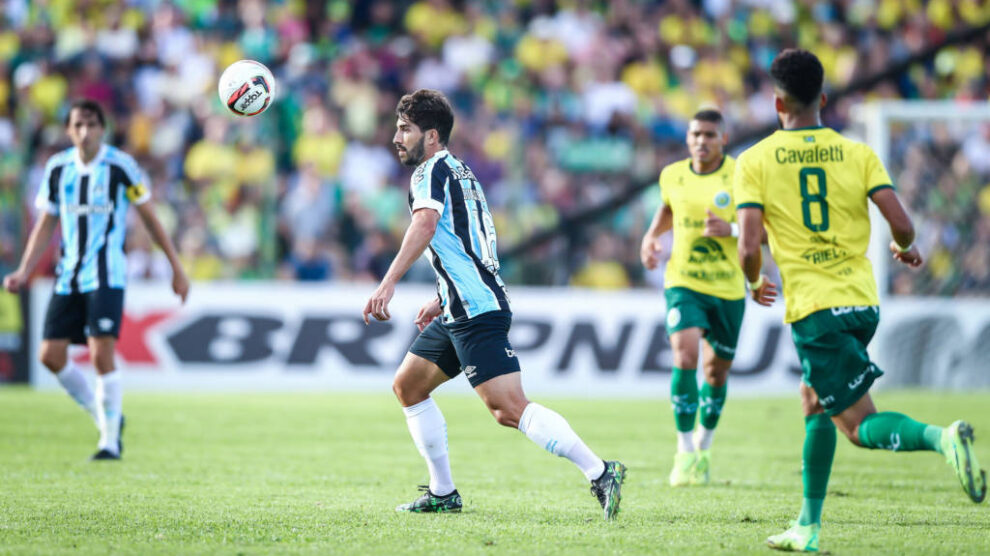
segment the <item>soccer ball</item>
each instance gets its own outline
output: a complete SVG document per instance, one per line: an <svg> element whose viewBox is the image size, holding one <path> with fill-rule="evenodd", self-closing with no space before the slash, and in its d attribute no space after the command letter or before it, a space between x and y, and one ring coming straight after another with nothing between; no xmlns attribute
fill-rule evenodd
<svg viewBox="0 0 990 556"><path fill-rule="evenodd" d="M255 116L265 111L270 105L275 95L275 81L271 72L264 64L251 60L239 60L226 68L219 79L218 91L221 102L234 114L238 116Z"/></svg>

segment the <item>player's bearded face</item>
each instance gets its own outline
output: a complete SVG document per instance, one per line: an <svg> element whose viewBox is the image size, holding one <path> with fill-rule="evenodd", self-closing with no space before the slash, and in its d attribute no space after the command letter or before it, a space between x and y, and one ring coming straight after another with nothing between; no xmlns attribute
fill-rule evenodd
<svg viewBox="0 0 990 556"><path fill-rule="evenodd" d="M400 118L397 125L397 130L393 138L394 145L401 163L407 166L418 166L422 161L425 154L425 135L413 124Z"/></svg>

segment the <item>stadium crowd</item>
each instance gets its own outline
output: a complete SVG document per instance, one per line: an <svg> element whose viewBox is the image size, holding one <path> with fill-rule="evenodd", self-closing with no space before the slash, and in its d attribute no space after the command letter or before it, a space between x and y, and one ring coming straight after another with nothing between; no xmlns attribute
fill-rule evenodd
<svg viewBox="0 0 990 556"><path fill-rule="evenodd" d="M269 278L308 280L371 280L383 275L407 222L406 193L410 169L399 166L391 145L398 96L421 86L446 91L458 113L450 150L465 160L485 186L503 249L632 184L654 180L663 164L687 155L682 142L688 117L702 105L724 110L734 132L775 122L767 67L781 47L796 45L813 50L823 60L829 85L836 89L938 42L949 32L990 22L990 4L979 0L746 0L592 1L572 0L460 1L446 0L392 1L132 0L7 0L0 17L0 267L6 273L17 261L44 160L66 144L62 123L69 100L79 97L98 99L112 114L111 141L134 155L148 172L160 212L194 280ZM895 176L914 210L954 224L966 219L965 230L926 235L934 254L953 241L970 246L958 269L945 272L937 254L928 272L959 275L939 282L937 293L990 291L990 130L950 152L942 152L939 135L900 147ZM659 275L645 276L637 258L639 239L660 196L654 187L645 196L600 222L586 224L505 264L506 282L622 287L659 280ZM843 129L852 103L881 98L950 98L962 103L989 98L987 36L973 44L943 49L935 61L842 100L826 112L827 124ZM278 80L277 102L261 117L238 119L226 112L216 96L216 77L226 65L244 57L264 62ZM132 277L162 277L169 269L135 220L128 238ZM896 278L896 291L913 294L935 282ZM926 163L933 152L948 159L938 168Z"/></svg>

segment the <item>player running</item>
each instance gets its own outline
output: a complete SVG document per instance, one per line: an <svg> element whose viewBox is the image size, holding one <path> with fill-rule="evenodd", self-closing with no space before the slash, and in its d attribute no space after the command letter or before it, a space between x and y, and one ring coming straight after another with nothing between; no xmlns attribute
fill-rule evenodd
<svg viewBox="0 0 990 556"><path fill-rule="evenodd" d="M393 139L401 163L417 167L412 177L408 204L413 218L394 261L362 312L367 324L371 315L382 322L390 318L388 307L397 283L425 250L437 276L438 296L423 305L414 321L421 331L397 371L392 387L405 413L409 431L429 470L430 480L421 497L396 509L409 512L460 512L463 503L452 478L448 459L446 422L429 393L462 372L501 425L516 428L548 452L571 460L591 482L591 490L603 507L605 520L614 518L619 509L620 489L627 468L618 461L604 461L586 446L561 415L527 399L521 385L519 362L507 336L512 317L504 285L498 274L495 231L482 187L468 167L445 149L455 120L448 100L438 91L422 89L401 97L397 107L397 130Z"/></svg>
<svg viewBox="0 0 990 556"><path fill-rule="evenodd" d="M641 261L650 270L657 268L661 248L660 236L669 230L674 229L674 242L664 280L666 307L666 327L673 351L674 365L671 380L671 397L678 439L678 447L669 479L671 487L710 483L711 441L726 398L728 374L734 356L745 307L745 288L737 256L735 215L731 194L735 160L722 152L727 140L723 116L716 110L704 110L695 114L689 124L687 142L691 157L669 165L663 169L659 179L662 201L641 243ZM699 342L704 341L704 381L700 392L695 374L699 356ZM701 413L698 437L693 434L698 409Z"/></svg>
<svg viewBox="0 0 990 556"><path fill-rule="evenodd" d="M804 501L798 518L787 531L766 539L771 548L794 551L818 551L822 509L836 445L836 425L856 446L897 451L931 451L941 453L953 468L967 495L976 503L986 496L986 478L973 450L973 427L959 420L944 428L920 423L901 413L877 412L869 393L870 385L883 373L869 358L867 348L879 321L878 295L870 261L865 257L871 231L866 199L872 200L888 223L893 237L890 247L894 259L913 268L922 264L911 219L904 209L879 158L868 146L847 139L821 124L820 111L825 104L822 64L812 52L791 49L780 52L769 70L775 83L774 101L782 128L742 154L737 162L734 184L740 226L739 253L754 301L767 306L775 300L776 288L761 272L760 237L765 225L772 253L780 269L786 302L785 321L792 324L792 335L803 369L801 392L806 428L803 457Z"/></svg>
<svg viewBox="0 0 990 556"><path fill-rule="evenodd" d="M94 101L80 100L72 104L66 120L66 131L74 146L49 157L36 201L40 214L30 235L18 269L4 278L4 289L16 293L26 284L51 238L57 224L61 223L61 255L53 294L46 313L39 358L75 401L91 415L100 432L98 449L91 460L120 460L122 453L121 434L124 426L120 373L115 370L114 347L120 330L126 274L124 247L127 205L134 204L143 222L170 262L173 274L172 289L185 301L189 284L170 240L153 212L150 193L142 172L132 157L114 147L104 144L105 120L101 107ZM84 375L68 358L69 342L88 345L92 363L99 376L95 394Z"/></svg>

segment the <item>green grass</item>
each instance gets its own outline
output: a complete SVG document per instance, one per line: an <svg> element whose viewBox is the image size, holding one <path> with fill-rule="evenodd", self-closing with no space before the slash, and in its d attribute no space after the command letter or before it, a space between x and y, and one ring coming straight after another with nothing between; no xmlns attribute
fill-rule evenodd
<svg viewBox="0 0 990 556"><path fill-rule="evenodd" d="M606 523L582 476L568 461L549 456L516 431L497 427L477 398L438 394L448 424L453 471L466 505L461 515L399 515L392 508L417 496L416 485L425 481L425 466L409 439L401 411L390 396L319 394L227 395L132 394L124 397L128 424L124 462L91 463L85 460L95 447L95 431L85 415L63 394L0 388L0 554L48 553L199 554L329 553L558 554L587 553L769 554L763 539L784 529L800 508L800 462L803 425L796 397L767 400L729 399L713 451L713 487L673 490L665 484L675 445L669 402L540 400L559 411L600 455L623 460L630 469L618 522ZM841 438L826 504L822 548L835 554L990 554L990 505L970 503L943 459L930 453L895 454L857 449ZM877 396L878 407L899 410L923 421L945 424L962 415L985 439L977 445L984 464L990 463L990 406L987 395L892 393Z"/></svg>

